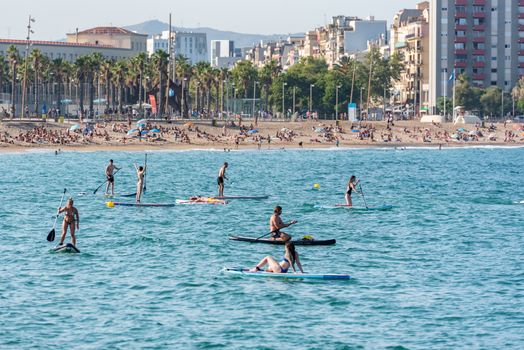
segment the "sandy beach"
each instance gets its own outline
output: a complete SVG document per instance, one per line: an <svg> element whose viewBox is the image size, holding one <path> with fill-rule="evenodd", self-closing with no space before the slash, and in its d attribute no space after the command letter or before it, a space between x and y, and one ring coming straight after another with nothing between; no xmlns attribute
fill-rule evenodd
<svg viewBox="0 0 524 350"><path fill-rule="evenodd" d="M216 121L215 126L208 120L178 120L170 122L151 120L137 128L136 122L102 122L89 124L72 121L63 123L34 121L3 120L0 124L0 152L18 152L26 150L43 149L78 151L116 150L120 151L213 149L220 150L251 149L362 147L430 147L504 146L524 146L524 124L510 122L479 125L463 125L422 123L415 121L394 121L391 125L384 121L360 122L314 120L297 122L287 121L260 121L257 126L250 120L241 123L228 121ZM137 131L128 133L131 129Z"/></svg>

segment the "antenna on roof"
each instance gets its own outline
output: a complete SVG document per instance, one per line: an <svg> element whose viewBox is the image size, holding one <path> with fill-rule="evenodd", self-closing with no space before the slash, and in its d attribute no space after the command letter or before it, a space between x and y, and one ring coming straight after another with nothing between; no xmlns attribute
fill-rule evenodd
<svg viewBox="0 0 524 350"><path fill-rule="evenodd" d="M78 45L78 36L79 30L77 26L76 31L76 42Z"/></svg>

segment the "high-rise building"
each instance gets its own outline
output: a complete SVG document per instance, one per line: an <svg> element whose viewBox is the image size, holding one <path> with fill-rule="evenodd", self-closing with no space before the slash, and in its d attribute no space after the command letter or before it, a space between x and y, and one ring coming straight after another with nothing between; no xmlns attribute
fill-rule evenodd
<svg viewBox="0 0 524 350"><path fill-rule="evenodd" d="M524 0L431 0L430 11L430 93L429 100L431 111L435 112L438 98L444 96L451 97L452 83L449 79L455 69L455 76L462 74L469 76L474 86L482 87L497 86L505 91L510 91L515 85L519 78L524 75Z"/></svg>
<svg viewBox="0 0 524 350"><path fill-rule="evenodd" d="M172 51L174 55L181 55L185 57L193 64L203 61L208 61L207 41L207 37L205 33L181 32L177 31L171 33L172 37ZM150 56L151 55L158 50L169 51L169 31L163 31L162 34L153 36L147 40L147 50Z"/></svg>

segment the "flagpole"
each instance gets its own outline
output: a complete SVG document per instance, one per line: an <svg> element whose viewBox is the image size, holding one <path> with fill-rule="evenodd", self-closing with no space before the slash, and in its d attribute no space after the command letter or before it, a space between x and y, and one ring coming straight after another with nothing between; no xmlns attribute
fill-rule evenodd
<svg viewBox="0 0 524 350"><path fill-rule="evenodd" d="M445 84L444 99L444 122L447 118L447 113L446 115L447 109L446 111L447 105L447 90L448 80L447 73L445 73L445 79L444 86Z"/></svg>

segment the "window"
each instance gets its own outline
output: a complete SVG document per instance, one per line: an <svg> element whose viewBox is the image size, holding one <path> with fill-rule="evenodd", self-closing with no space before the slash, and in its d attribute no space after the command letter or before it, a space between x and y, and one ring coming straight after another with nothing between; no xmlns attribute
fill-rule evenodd
<svg viewBox="0 0 524 350"><path fill-rule="evenodd" d="M492 71L490 72L494 73L497 73L497 69L495 68L490 70Z"/></svg>
<svg viewBox="0 0 524 350"><path fill-rule="evenodd" d="M456 6L455 9L456 12L460 12L462 13L466 12L466 7L464 6Z"/></svg>
<svg viewBox="0 0 524 350"><path fill-rule="evenodd" d="M484 6L473 6L473 12L483 12L485 11Z"/></svg>
<svg viewBox="0 0 524 350"><path fill-rule="evenodd" d="M465 18L458 18L460 19L456 19L455 22L456 25L467 25L467 22Z"/></svg>
<svg viewBox="0 0 524 350"><path fill-rule="evenodd" d="M460 50L461 50L465 49L465 43L455 43L455 49Z"/></svg>
<svg viewBox="0 0 524 350"><path fill-rule="evenodd" d="M467 34L466 33L465 31L457 31L456 30L455 35L459 37L463 37Z"/></svg>

